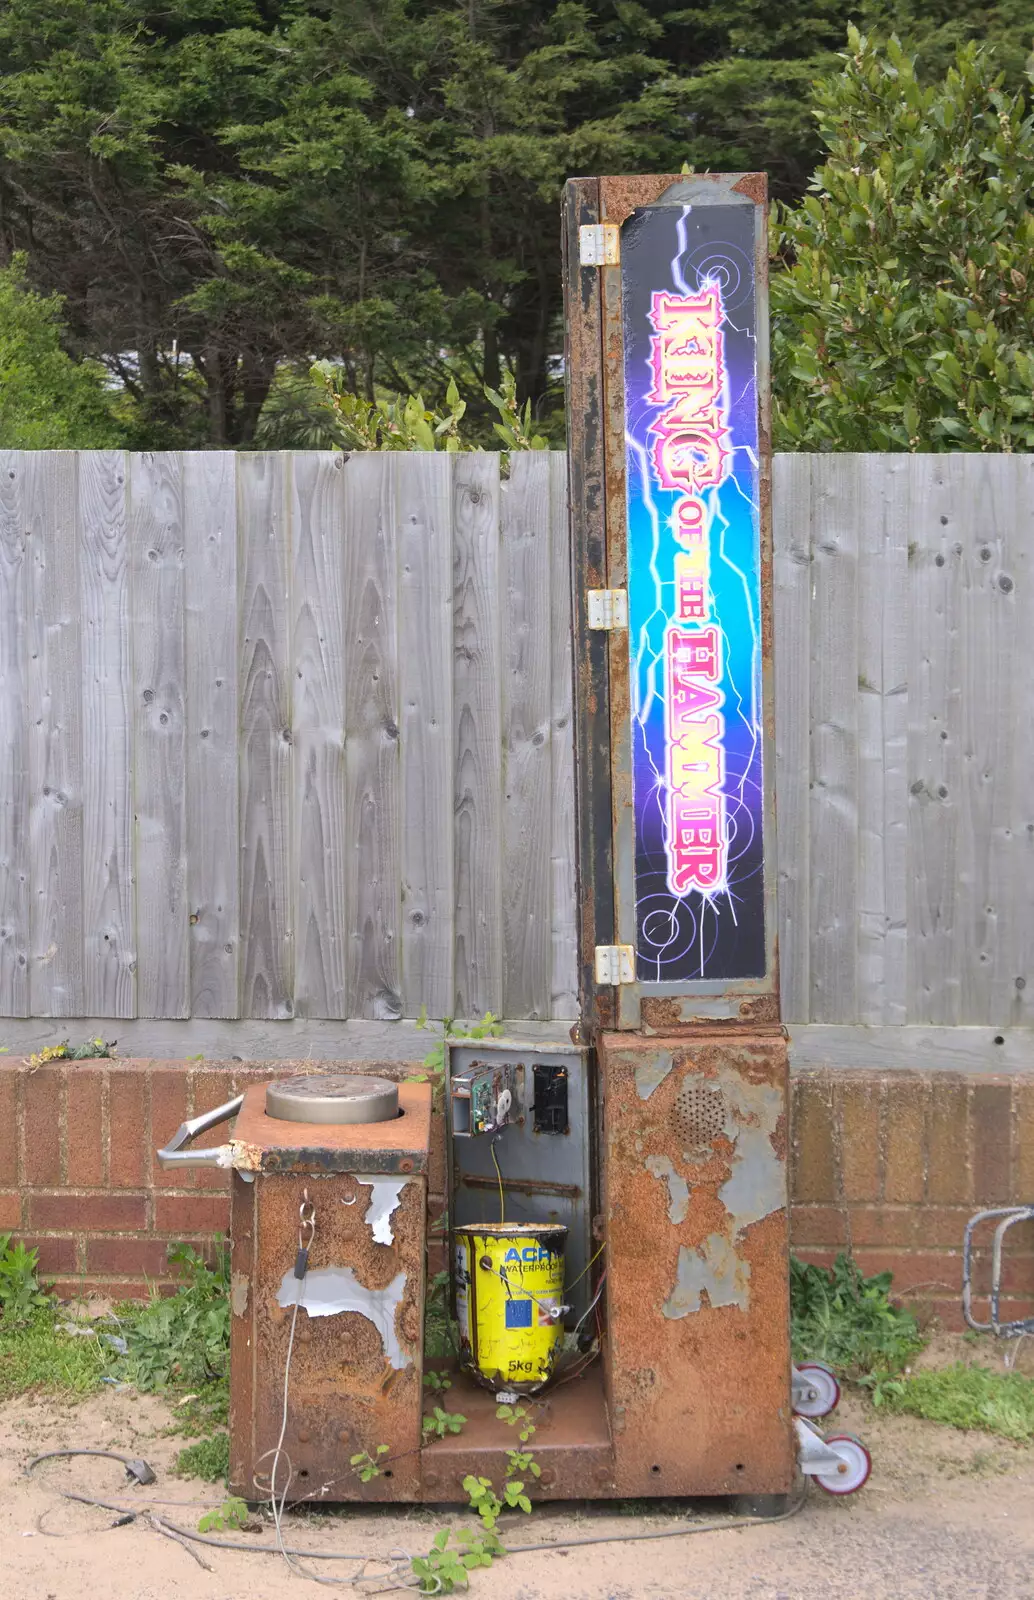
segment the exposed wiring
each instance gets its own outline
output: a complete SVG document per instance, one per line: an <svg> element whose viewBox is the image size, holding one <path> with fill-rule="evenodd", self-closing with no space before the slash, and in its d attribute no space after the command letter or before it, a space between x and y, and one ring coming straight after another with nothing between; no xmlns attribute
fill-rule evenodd
<svg viewBox="0 0 1034 1600"><path fill-rule="evenodd" d="M41 1463L48 1460L81 1456L93 1456L118 1461L126 1467L128 1476L143 1484L155 1481L155 1475L146 1462L139 1458L133 1458L121 1453L100 1449L78 1448L69 1448L50 1451L37 1455L25 1468L26 1475L31 1474L35 1467Z"/></svg>
<svg viewBox="0 0 1034 1600"><path fill-rule="evenodd" d="M750 1526L767 1525L787 1520L800 1512L807 1498L807 1483L793 1504L783 1511L770 1517L760 1516L734 1517L720 1522L700 1523L681 1528L594 1536L550 1542L506 1546L506 1555L512 1555L611 1543L638 1542L685 1536L701 1533L736 1530Z"/></svg>
<svg viewBox="0 0 1034 1600"><path fill-rule="evenodd" d="M582 1325L597 1306L601 1298L606 1279L606 1269L602 1274L594 1297L571 1332L576 1336Z"/></svg>
<svg viewBox="0 0 1034 1600"><path fill-rule="evenodd" d="M490 1141L490 1151L497 1175L500 1207L500 1225L505 1225L505 1200L502 1175L495 1148L495 1139Z"/></svg>
<svg viewBox="0 0 1034 1600"><path fill-rule="evenodd" d="M602 1243L598 1249L575 1279L569 1284L565 1285L565 1293L567 1293L581 1282L591 1268L604 1252L606 1245Z"/></svg>
<svg viewBox="0 0 1034 1600"><path fill-rule="evenodd" d="M284 1557L329 1562L342 1560L365 1565L386 1565L389 1571L378 1573L358 1572L346 1579L333 1579L292 1566L300 1575L324 1583L340 1583L353 1586L378 1584L377 1588L364 1588L363 1593L375 1595L401 1589L416 1589L409 1553L402 1549L393 1549L385 1555L322 1551L285 1545L280 1527L276 1545L260 1545L191 1531L153 1513L146 1518L153 1530L186 1547L195 1544L247 1554L279 1554ZM608 1544L653 1541L721 1531L732 1531L784 1521L800 1513L807 1497L807 1479L799 1496L786 1510L770 1517L748 1516L658 1530L610 1534L506 1546L507 1555L538 1553ZM123 1510L107 1501L59 1490L63 1496L107 1510ZM51 1455L108 1454L94 1451L62 1451ZM135 1516L141 1516L148 1509L142 1506ZM200 1559L194 1550L189 1553Z"/></svg>
<svg viewBox="0 0 1034 1600"><path fill-rule="evenodd" d="M625 1532L506 1546L506 1555L512 1555L545 1552L604 1544L652 1541L720 1531L734 1531L753 1526L769 1525L787 1520L800 1512L807 1498L807 1483L803 1490L788 1509L769 1517L761 1516L731 1517L724 1520L642 1532ZM235 1551L272 1554L281 1553L279 1546L257 1545L196 1533L167 1522L167 1527L176 1534L199 1543ZM356 1556L294 1549L287 1546L289 1554L309 1559L398 1562L410 1559L404 1551L393 1551L387 1556ZM397 1583L396 1587L412 1587L412 1583ZM371 1575L368 1581L377 1581L377 1575ZM348 1581L365 1581L359 1578Z"/></svg>
<svg viewBox="0 0 1034 1600"><path fill-rule="evenodd" d="M276 1446L259 1458L259 1462L271 1456L268 1494L274 1522L277 1549L291 1572L300 1577L328 1586L353 1586L366 1580L363 1574L340 1578L311 1571L300 1565L298 1558L321 1559L316 1552L297 1552L287 1547L283 1535L283 1518L288 1493L294 1478L293 1465L284 1447L289 1415L289 1385L298 1314L303 1302L305 1282L308 1269L308 1257L315 1235L315 1209L305 1188L299 1212L298 1250L294 1271L298 1286L294 1304L284 1365L280 1432ZM408 1554L401 1552L399 1560L391 1559L388 1589L417 1587ZM286 1462L286 1477L278 1497L277 1478L281 1462ZM174 1534L190 1538L197 1537L170 1524ZM378 1558L363 1556L346 1558L367 1563ZM410 1571L402 1572L399 1562L403 1557ZM258 1477L253 1475L254 1486L262 1490Z"/></svg>

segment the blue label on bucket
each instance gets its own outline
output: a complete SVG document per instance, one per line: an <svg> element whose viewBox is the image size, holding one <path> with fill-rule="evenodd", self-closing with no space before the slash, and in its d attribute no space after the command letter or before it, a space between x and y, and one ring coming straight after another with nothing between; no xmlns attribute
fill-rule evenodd
<svg viewBox="0 0 1034 1600"><path fill-rule="evenodd" d="M522 1300L508 1300L505 1309L505 1325L507 1329L532 1328L532 1302L529 1298Z"/></svg>

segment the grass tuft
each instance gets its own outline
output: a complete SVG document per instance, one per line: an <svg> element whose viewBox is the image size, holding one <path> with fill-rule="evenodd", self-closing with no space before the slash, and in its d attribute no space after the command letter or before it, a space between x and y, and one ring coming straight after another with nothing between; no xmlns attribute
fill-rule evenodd
<svg viewBox="0 0 1034 1600"><path fill-rule="evenodd" d="M225 1481L229 1468L229 1435L222 1431L186 1447L177 1454L172 1470L177 1476L197 1478L207 1482Z"/></svg>
<svg viewBox="0 0 1034 1600"><path fill-rule="evenodd" d="M1020 1443L1034 1442L1034 1380L1014 1372L998 1373L982 1367L958 1363L945 1369L919 1372L886 1387L885 1403L888 1410L905 1413L965 1430L980 1430Z"/></svg>
<svg viewBox="0 0 1034 1600"><path fill-rule="evenodd" d="M58 1330L52 1310L48 1307L37 1310L23 1325L12 1326L0 1318L0 1401L28 1393L44 1394L59 1399L78 1399L96 1391L103 1377L111 1372L115 1354L96 1337L71 1336Z"/></svg>

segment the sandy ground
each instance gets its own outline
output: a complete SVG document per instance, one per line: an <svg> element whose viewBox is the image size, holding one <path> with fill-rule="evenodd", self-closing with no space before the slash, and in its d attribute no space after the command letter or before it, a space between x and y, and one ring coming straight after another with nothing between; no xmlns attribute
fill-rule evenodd
<svg viewBox="0 0 1034 1600"><path fill-rule="evenodd" d="M659 1540L517 1555L472 1576L470 1595L488 1600L657 1600L683 1596L722 1600L956 1600L1034 1600L1034 1449L909 1419L887 1417L849 1399L834 1420L865 1438L875 1458L873 1477L860 1495L838 1502L813 1487L800 1514L786 1522ZM68 1503L56 1489L73 1488L135 1508L143 1504L189 1528L219 1496L214 1488L168 1474L180 1440L164 1435L170 1413L160 1401L126 1392L107 1392L74 1407L25 1398L0 1407L0 1593L8 1600L261 1600L319 1591L286 1570L278 1556L205 1549L207 1572L184 1550L140 1521L113 1529L113 1514ZM291 1516L291 1543L324 1550L421 1552L441 1525L465 1520L458 1508ZM650 1507L575 1506L540 1510L502 1533L510 1544L659 1531L727 1515L726 1504L660 1502ZM144 1455L159 1475L152 1489L125 1488L121 1466L96 1459L47 1464L29 1481L23 1466L36 1452L74 1444ZM934 1363L953 1357L962 1347L942 1339L924 1359ZM259 1525L242 1539L253 1544L272 1543L272 1529Z"/></svg>

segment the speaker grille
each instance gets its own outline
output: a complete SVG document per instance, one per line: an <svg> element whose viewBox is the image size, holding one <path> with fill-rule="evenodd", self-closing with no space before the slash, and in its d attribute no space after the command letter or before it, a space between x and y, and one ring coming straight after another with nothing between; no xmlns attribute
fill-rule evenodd
<svg viewBox="0 0 1034 1600"><path fill-rule="evenodd" d="M678 1092L672 1110L672 1130L685 1150L703 1149L711 1145L723 1131L726 1117L725 1102L721 1087L692 1077L684 1082Z"/></svg>

